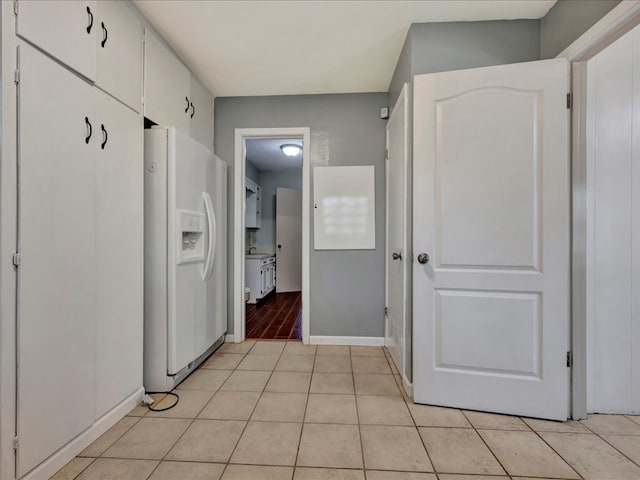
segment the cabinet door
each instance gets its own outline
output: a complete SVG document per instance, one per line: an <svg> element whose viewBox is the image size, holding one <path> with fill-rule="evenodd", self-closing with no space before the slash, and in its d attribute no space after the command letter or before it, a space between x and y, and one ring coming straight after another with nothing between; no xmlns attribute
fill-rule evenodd
<svg viewBox="0 0 640 480"><path fill-rule="evenodd" d="M22 476L91 425L95 418L95 161L99 136L96 118L93 87L30 46L20 44L21 79L19 86L19 128L20 196L19 229L21 264L18 270L19 284L18 315L18 392L17 431L20 442L17 458L18 477ZM93 131L89 138L86 119L91 122Z"/></svg>
<svg viewBox="0 0 640 480"><path fill-rule="evenodd" d="M40 48L89 79L94 80L96 71L96 60L95 33L99 28L96 16L96 2L92 0L83 1L79 0L20 0L18 4L18 10L16 31L18 35Z"/></svg>
<svg viewBox="0 0 640 480"><path fill-rule="evenodd" d="M96 408L98 418L142 386L143 300L143 126L141 117L109 96L96 90L98 101L99 132L102 136L96 164L96 343Z"/></svg>
<svg viewBox="0 0 640 480"><path fill-rule="evenodd" d="M97 6L96 26L97 62L96 85L109 93L138 112L140 112L142 92L143 38L143 27L127 2L119 1L100 1Z"/></svg>
<svg viewBox="0 0 640 480"><path fill-rule="evenodd" d="M189 131L189 117L186 112L190 112L190 73L184 65L161 42L148 28L145 32L144 79L144 116L161 126L173 126L184 131Z"/></svg>
<svg viewBox="0 0 640 480"><path fill-rule="evenodd" d="M193 105L189 112L191 137L213 152L213 97L202 83L192 74L191 79L190 100Z"/></svg>

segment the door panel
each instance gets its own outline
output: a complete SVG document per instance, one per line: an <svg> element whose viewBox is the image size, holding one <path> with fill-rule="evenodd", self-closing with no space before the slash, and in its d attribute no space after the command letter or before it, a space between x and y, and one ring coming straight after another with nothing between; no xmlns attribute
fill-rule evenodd
<svg viewBox="0 0 640 480"><path fill-rule="evenodd" d="M408 340L409 331L408 292L408 257L410 253L408 246L408 196L410 195L407 176L409 148L408 115L408 85L405 85L387 123L387 149L388 153L387 168L387 211L386 222L387 244L386 275L387 301L387 323L386 344L398 369L406 382L411 382L411 346Z"/></svg>
<svg viewBox="0 0 640 480"><path fill-rule="evenodd" d="M636 27L587 62L587 291L587 406L588 412L609 413L640 413L640 277L640 129L640 81L640 27Z"/></svg>
<svg viewBox="0 0 640 480"><path fill-rule="evenodd" d="M205 209L202 192L206 191L210 152L182 132L171 129L170 134L169 150L176 153L169 155L169 254L169 271L168 276L170 284L168 343L169 343L169 374L177 373L204 352L202 345L210 333L207 327L207 284L201 279L206 256L199 260L179 263L177 251L182 248L182 234L178 220L178 210L184 210L204 215ZM206 230L198 240L206 246L209 240Z"/></svg>
<svg viewBox="0 0 640 480"><path fill-rule="evenodd" d="M568 113L565 102L568 89L568 65L563 59L415 76L414 87L414 245L416 257L419 253L429 254L429 262L413 264L414 343L421 346L414 351L414 394L415 402L565 420L568 414L569 370L565 365L569 342L569 198Z"/></svg>
<svg viewBox="0 0 640 480"><path fill-rule="evenodd" d="M302 190L287 188L277 188L276 195L276 246L276 265L277 271L276 292L296 292L302 290Z"/></svg>
<svg viewBox="0 0 640 480"><path fill-rule="evenodd" d="M98 148L96 167L96 279L96 405L98 418L142 386L143 302L143 162L142 141L143 127L141 117L109 96L96 90L100 125L104 125L106 135L101 141L106 140L104 148Z"/></svg>
<svg viewBox="0 0 640 480"><path fill-rule="evenodd" d="M95 415L95 160L98 138L94 91L90 85L31 47L22 43L20 47L21 78L19 89L20 108L19 112L20 204L19 231L22 262L19 269L18 332L18 398L17 431L20 441L17 463L18 476L22 476L93 423ZM88 132L85 117L93 124L93 134L87 144L85 140Z"/></svg>
<svg viewBox="0 0 640 480"><path fill-rule="evenodd" d="M75 0L20 0L16 28L17 34L40 48L89 79L94 80L96 72L96 50L95 37L99 26L96 15L96 2L92 0L79 1Z"/></svg>
<svg viewBox="0 0 640 480"><path fill-rule="evenodd" d="M187 113L189 106L188 99L190 92L190 74L186 67L174 56L150 30L145 29L144 64L144 115L159 125L167 127L173 126L184 132L189 132L189 117Z"/></svg>
<svg viewBox="0 0 640 480"><path fill-rule="evenodd" d="M116 1L100 1L98 5L96 45L97 53L97 63L96 84L103 89L136 111L140 113L142 94L143 42L143 28L128 2Z"/></svg>

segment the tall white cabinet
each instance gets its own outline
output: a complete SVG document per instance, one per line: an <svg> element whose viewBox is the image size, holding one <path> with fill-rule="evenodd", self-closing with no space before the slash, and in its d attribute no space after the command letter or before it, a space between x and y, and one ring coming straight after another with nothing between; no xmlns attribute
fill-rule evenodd
<svg viewBox="0 0 640 480"><path fill-rule="evenodd" d="M127 2L19 1L17 5L17 94L19 189L17 280L17 350L16 477L47 478L45 464L66 446L76 442L91 429L103 430L116 421L140 399L142 392L143 274L143 121L141 114L143 28Z"/></svg>

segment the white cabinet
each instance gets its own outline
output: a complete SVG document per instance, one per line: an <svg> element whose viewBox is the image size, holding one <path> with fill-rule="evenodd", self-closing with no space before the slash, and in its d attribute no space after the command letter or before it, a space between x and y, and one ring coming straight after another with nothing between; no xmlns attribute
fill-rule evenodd
<svg viewBox="0 0 640 480"><path fill-rule="evenodd" d="M89 84L27 45L21 45L20 108L19 112L20 206L19 231L22 263L19 268L18 387L17 434L21 441L17 461L18 478L26 473L93 423L95 419L95 356L96 334L95 313L95 256L95 163L99 134L94 88Z"/></svg>
<svg viewBox="0 0 640 480"><path fill-rule="evenodd" d="M117 1L98 1L97 6L96 24L97 62L96 85L135 110L140 113L142 93L143 43L143 27L127 2Z"/></svg>
<svg viewBox="0 0 640 480"><path fill-rule="evenodd" d="M253 255L245 257L245 284L250 290L250 298L248 303L254 304L275 289L276 269L275 256L271 255Z"/></svg>
<svg viewBox="0 0 640 480"><path fill-rule="evenodd" d="M145 29L144 80L144 115L156 124L163 126L173 126L184 131L189 131L190 125L191 102L189 98L191 87L190 72L169 49L165 47L158 37L148 29Z"/></svg>
<svg viewBox="0 0 640 480"><path fill-rule="evenodd" d="M96 73L96 55L95 32L100 27L96 15L96 1L92 0L87 1L71 0L19 0L17 5L18 11L16 28L17 34L35 45L89 79L95 81Z"/></svg>
<svg viewBox="0 0 640 480"><path fill-rule="evenodd" d="M261 228L261 187L247 177L245 180L245 228Z"/></svg>
<svg viewBox="0 0 640 480"><path fill-rule="evenodd" d="M17 34L91 81L110 94L135 110L140 112L142 77L142 26L128 2L119 1L37 0L19 0L17 4Z"/></svg>
<svg viewBox="0 0 640 480"><path fill-rule="evenodd" d="M19 125L20 201L19 228L21 264L18 269L18 388L17 435L21 440L16 462L19 478L94 424L96 420L142 386L142 193L142 117L25 43L20 42Z"/></svg>
<svg viewBox="0 0 640 480"><path fill-rule="evenodd" d="M103 415L125 398L134 393L142 384L142 364L141 347L143 343L143 171L143 127L141 117L105 94L98 91L97 116L100 125L97 140L99 144L96 166L96 393L96 417Z"/></svg>
<svg viewBox="0 0 640 480"><path fill-rule="evenodd" d="M211 151L214 151L213 140L213 130L214 126L213 107L214 98L199 80L193 75L191 75L191 80L190 97L191 109L189 113L190 121L190 132L192 137Z"/></svg>

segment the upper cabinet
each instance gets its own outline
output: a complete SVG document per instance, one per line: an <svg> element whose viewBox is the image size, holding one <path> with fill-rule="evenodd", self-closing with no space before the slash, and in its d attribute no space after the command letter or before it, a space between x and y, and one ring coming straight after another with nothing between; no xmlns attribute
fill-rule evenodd
<svg viewBox="0 0 640 480"><path fill-rule="evenodd" d="M145 29L144 82L144 115L157 124L164 126L174 126L185 131L189 131L190 117L192 106L189 98L190 92L190 72L156 36L149 29Z"/></svg>
<svg viewBox="0 0 640 480"><path fill-rule="evenodd" d="M98 86L106 92L138 112L141 106L142 62L142 26L128 2L110 1L47 0L20 0L16 3L17 9L17 34Z"/></svg>
<svg viewBox="0 0 640 480"><path fill-rule="evenodd" d="M95 31L100 28L96 15L96 1L88 1L68 0L62 1L20 0L17 4L17 34L59 60L90 80L95 80L96 74L96 58Z"/></svg>
<svg viewBox="0 0 640 480"><path fill-rule="evenodd" d="M97 66L96 83L99 87L138 112L140 112L142 95L143 31L142 25L127 2L113 1L98 1L97 6L96 24L97 58Z"/></svg>
<svg viewBox="0 0 640 480"><path fill-rule="evenodd" d="M160 126L173 126L189 134L197 141L213 152L213 105L214 97L207 89L162 42L151 30L145 28L144 69L144 116Z"/></svg>
<svg viewBox="0 0 640 480"><path fill-rule="evenodd" d="M191 78L190 99L191 106L190 116L190 128L191 136L197 141L205 146L211 151L213 151L213 130L214 126L213 107L214 98L196 77L192 74Z"/></svg>

